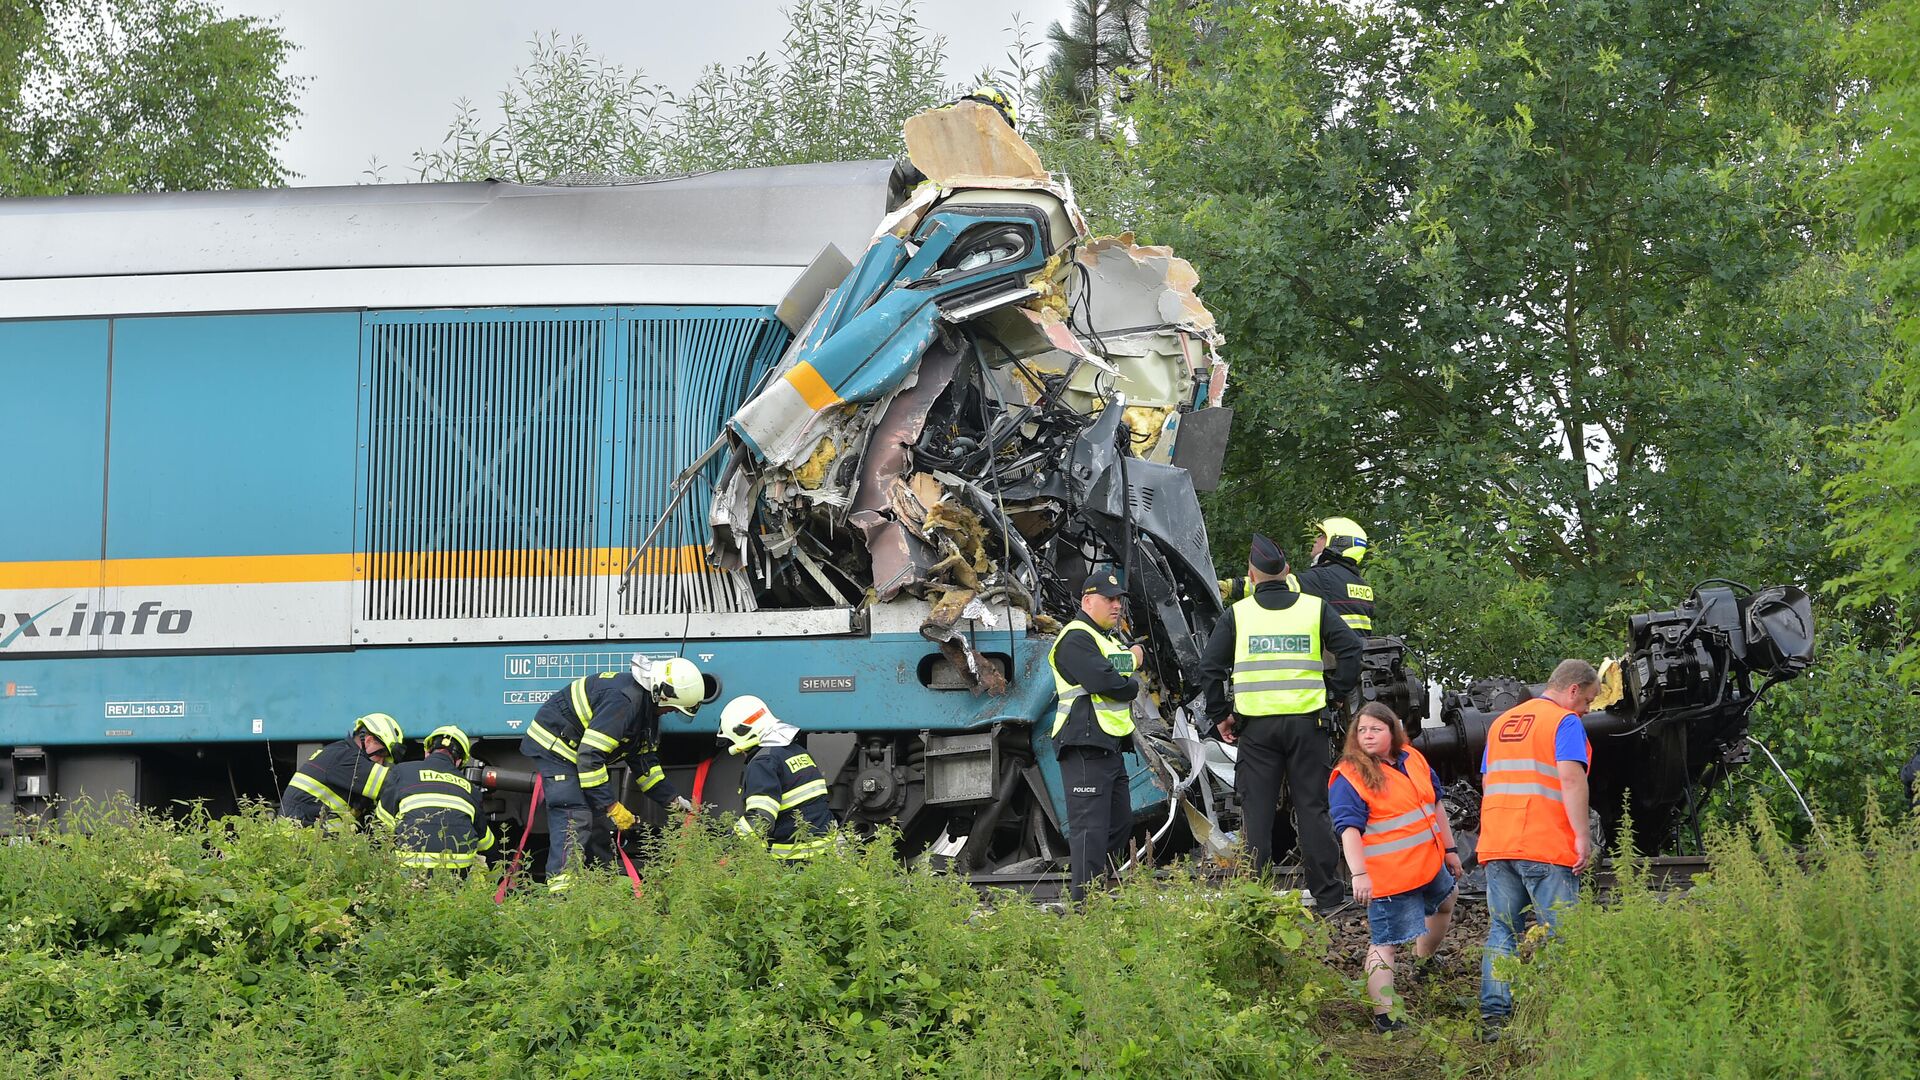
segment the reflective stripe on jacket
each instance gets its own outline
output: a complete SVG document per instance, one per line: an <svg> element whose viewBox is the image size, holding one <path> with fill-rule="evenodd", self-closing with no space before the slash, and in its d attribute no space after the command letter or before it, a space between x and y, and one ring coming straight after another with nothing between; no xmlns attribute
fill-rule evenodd
<svg viewBox="0 0 1920 1080"><path fill-rule="evenodd" d="M381 821L393 830L401 864L414 867L463 868L475 864L477 853L491 849L496 837L482 816L481 800L472 783L457 771L450 754L438 749L419 761L405 762L395 767L377 810Z"/></svg>
<svg viewBox="0 0 1920 1080"><path fill-rule="evenodd" d="M1408 747L1404 774L1393 765L1381 763L1384 785L1379 791L1368 788L1358 770L1344 760L1335 767L1334 776L1344 776L1368 807L1368 821L1362 837L1366 868L1376 897L1392 896L1422 888L1434 879L1444 862L1444 845L1440 837L1430 765L1418 750Z"/></svg>
<svg viewBox="0 0 1920 1080"><path fill-rule="evenodd" d="M631 761L637 786L659 805L666 806L679 794L668 780L658 757L658 717L650 695L625 672L606 672L573 680L565 689L554 692L529 724L520 749L531 758L575 765L579 783L590 807L602 814L615 801L608 766L623 760Z"/></svg>
<svg viewBox="0 0 1920 1080"><path fill-rule="evenodd" d="M1086 632L1119 674L1129 677L1134 672L1133 654L1086 620L1076 618L1063 627L1049 651L1048 660L1056 686L1057 703L1050 735L1057 739L1066 726L1075 702L1086 697L1099 729L1112 737L1124 739L1134 731L1130 702L1113 700L1088 692L1076 682L1071 681L1061 672L1055 655L1062 640L1075 629Z"/></svg>
<svg viewBox="0 0 1920 1080"><path fill-rule="evenodd" d="M1232 606L1236 636L1232 675L1233 711L1243 717L1316 713L1327 705L1321 635L1322 600L1304 592L1294 603L1284 609L1268 610L1252 596Z"/></svg>
<svg viewBox="0 0 1920 1080"><path fill-rule="evenodd" d="M1324 552L1319 561L1298 575L1297 590L1322 598L1344 622L1363 636L1374 634L1375 592L1351 561Z"/></svg>
<svg viewBox="0 0 1920 1080"><path fill-rule="evenodd" d="M1574 831L1566 813L1555 748L1558 725L1569 710L1543 698L1535 698L1507 710L1489 726L1477 858L1482 862L1501 859L1529 860L1571 867L1577 862Z"/></svg>
<svg viewBox="0 0 1920 1080"><path fill-rule="evenodd" d="M747 832L767 835L770 851L779 859L809 859L831 843L831 834L837 823L828 802L829 786L826 778L804 746L759 747L747 764L741 784L746 806L740 819Z"/></svg>
<svg viewBox="0 0 1920 1080"><path fill-rule="evenodd" d="M370 759L352 739L326 744L300 763L281 799L278 815L310 823L326 818L350 823L358 820L377 803L388 777L389 767Z"/></svg>

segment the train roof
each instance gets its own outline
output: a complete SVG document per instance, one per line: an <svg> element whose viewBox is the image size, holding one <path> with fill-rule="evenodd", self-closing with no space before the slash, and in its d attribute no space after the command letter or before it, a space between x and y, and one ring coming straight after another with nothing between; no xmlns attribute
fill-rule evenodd
<svg viewBox="0 0 1920 1080"><path fill-rule="evenodd" d="M525 185L495 181L0 199L0 317L47 317L193 310L519 303L772 303L828 243L854 259L902 192L893 161L865 161L722 171L624 183L585 185ZM507 300L516 281L526 287L522 298Z"/></svg>

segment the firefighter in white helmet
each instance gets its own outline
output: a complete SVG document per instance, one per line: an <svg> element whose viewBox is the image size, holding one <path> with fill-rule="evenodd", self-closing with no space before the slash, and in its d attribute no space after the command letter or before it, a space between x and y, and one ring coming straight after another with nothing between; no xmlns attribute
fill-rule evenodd
<svg viewBox="0 0 1920 1080"><path fill-rule="evenodd" d="M830 844L836 821L828 803L828 782L805 748L795 743L799 730L775 716L762 699L748 694L734 699L724 708L718 736L729 745L729 754L752 753L744 772L741 791L746 803L735 830L746 836L764 836L774 857L789 860L809 860Z"/></svg>
<svg viewBox="0 0 1920 1080"><path fill-rule="evenodd" d="M540 771L549 832L546 874L550 891L566 889L576 860L595 866L612 860L611 828L626 830L636 821L609 780L608 765L629 760L641 791L664 808L690 811L694 807L667 779L658 757L661 711L672 708L692 717L708 695L708 682L693 662L682 658L654 660L635 653L627 670L582 677L552 695L532 720L520 747Z"/></svg>

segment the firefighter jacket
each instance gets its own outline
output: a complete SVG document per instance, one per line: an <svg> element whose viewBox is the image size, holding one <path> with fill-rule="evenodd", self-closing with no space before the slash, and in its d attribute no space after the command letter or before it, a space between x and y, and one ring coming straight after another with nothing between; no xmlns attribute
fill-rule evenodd
<svg viewBox="0 0 1920 1080"><path fill-rule="evenodd" d="M1444 862L1444 844L1440 837L1432 769L1420 751L1408 746L1403 752L1404 771L1389 764L1380 768L1384 781L1382 791L1369 790L1359 770L1343 759L1328 780L1330 789L1338 778L1344 777L1367 805L1368 817L1363 833L1365 864L1375 897L1389 897L1424 887L1436 877Z"/></svg>
<svg viewBox="0 0 1920 1080"><path fill-rule="evenodd" d="M741 789L746 802L741 820L749 831L766 834L774 857L785 859L810 859L829 844L836 820L828 804L828 782L804 746L790 745L758 748L745 767Z"/></svg>
<svg viewBox="0 0 1920 1080"><path fill-rule="evenodd" d="M328 819L340 822L357 823L375 806L389 777L390 768L369 758L352 739L343 739L323 746L298 766L283 795L278 812L279 816L310 824Z"/></svg>
<svg viewBox="0 0 1920 1080"><path fill-rule="evenodd" d="M479 854L494 846L495 837L483 814L480 792L458 770L450 754L437 749L420 761L404 762L394 767L384 787L376 814L382 823L393 829L401 863L409 867L467 869L481 861Z"/></svg>
<svg viewBox="0 0 1920 1080"><path fill-rule="evenodd" d="M1331 610L1315 598L1291 591L1282 579L1259 583L1252 596L1231 606L1216 623L1202 656L1199 681L1205 689L1207 718L1216 725L1231 711L1243 716L1274 715L1259 712L1228 696L1229 687L1237 687L1234 681L1237 658L1242 645L1239 621L1255 605L1264 612L1285 611L1300 603L1309 601L1319 606L1318 631L1326 699L1341 700L1358 684L1364 640ZM1247 684L1262 681L1251 678L1258 670L1250 668L1243 672ZM1248 662L1258 661L1249 649ZM1279 644L1248 641L1243 644Z"/></svg>
<svg viewBox="0 0 1920 1080"><path fill-rule="evenodd" d="M1571 715L1568 710L1544 698L1534 698L1504 712L1488 729L1477 856L1481 863L1494 860L1527 860L1571 867L1578 861L1575 835L1566 813L1557 761L1572 758L1574 751L1558 752L1556 744L1561 721ZM1591 761L1591 745L1582 733L1586 761Z"/></svg>
<svg viewBox="0 0 1920 1080"><path fill-rule="evenodd" d="M1085 746L1108 750L1126 749L1133 728L1129 703L1140 693L1140 682L1133 674L1133 654L1084 617L1071 620L1057 636L1048 656L1058 697L1051 734L1057 748Z"/></svg>
<svg viewBox="0 0 1920 1080"><path fill-rule="evenodd" d="M608 765L630 760L640 790L660 806L668 806L680 794L666 777L658 757L659 711L651 696L627 672L606 672L574 680L568 687L554 693L538 711L521 743L521 752L538 762L574 765L586 801L596 814L605 814L618 795L609 782Z"/></svg>
<svg viewBox="0 0 1920 1080"><path fill-rule="evenodd" d="M1297 590L1320 597L1351 627L1364 637L1375 635L1374 620L1375 609L1374 592L1352 561L1324 551L1315 565L1297 574Z"/></svg>

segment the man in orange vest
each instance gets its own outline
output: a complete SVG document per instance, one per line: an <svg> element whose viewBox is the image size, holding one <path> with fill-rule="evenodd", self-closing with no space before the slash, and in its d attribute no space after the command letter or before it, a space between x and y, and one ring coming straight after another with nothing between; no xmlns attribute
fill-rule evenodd
<svg viewBox="0 0 1920 1080"><path fill-rule="evenodd" d="M1579 877L1592 858L1587 775L1592 753L1580 716L1599 694L1599 677L1592 664L1570 658L1557 665L1541 695L1507 710L1489 727L1485 754L1478 859L1485 869L1490 925L1483 959L1480 998L1484 1039L1496 1041L1513 1008L1510 987L1494 975L1496 958L1512 955L1528 914L1553 931L1563 911L1579 902Z"/></svg>

